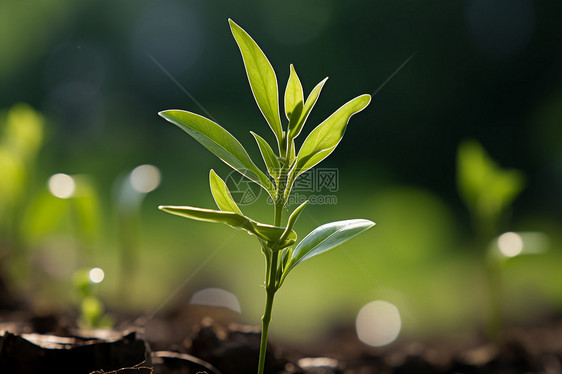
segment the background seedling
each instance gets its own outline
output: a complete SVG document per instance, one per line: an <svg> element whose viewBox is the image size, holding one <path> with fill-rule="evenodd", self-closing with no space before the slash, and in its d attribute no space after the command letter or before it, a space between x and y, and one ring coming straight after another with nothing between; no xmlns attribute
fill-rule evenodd
<svg viewBox="0 0 562 374"><path fill-rule="evenodd" d="M47 131L46 122L44 116L26 104L16 104L1 117L0 152L0 239L0 260L5 261L13 282L23 284L30 279L34 279L36 284L45 288L42 276L44 272L52 271L57 261L42 261L34 260L49 235L53 234L63 226L68 226L73 234L73 244L76 248L82 263L90 262L89 256L99 235L100 217L100 205L97 191L89 177L83 175L73 176L60 173L52 175L40 190L32 187L37 182L36 167L38 156L44 142L44 135ZM92 286L77 285L78 279L89 279L79 276L79 271L73 280L75 287L80 289L81 301L91 298L90 302L85 301L80 307L84 312L85 305L90 317L82 317L81 322L88 321L89 326L98 325L98 317L94 316L95 303L101 305L92 292ZM72 274L72 269L58 271L60 275L68 271Z"/></svg>
<svg viewBox="0 0 562 374"><path fill-rule="evenodd" d="M159 187L161 177L159 170L155 165L144 164L138 166L125 176L119 179L116 184L116 204L115 204L119 243L120 247L120 299L127 300L131 292L131 287L134 282L129 281L132 279L137 266L139 235L140 208L147 194Z"/></svg>
<svg viewBox="0 0 562 374"><path fill-rule="evenodd" d="M24 234L30 242L38 241L57 230L62 226L67 227L72 234L76 247L80 248L85 261L87 261L100 236L102 211L99 194L93 179L87 175L70 175L62 173L55 173L48 179L47 185L33 200L30 208L25 217Z"/></svg>
<svg viewBox="0 0 562 374"><path fill-rule="evenodd" d="M284 110L288 125L282 126L279 111L279 98L276 74L268 59L253 39L233 21L229 20L231 30L240 50L252 92L258 106L275 136L275 148L259 135L252 132L264 161L269 177L256 166L245 149L236 138L218 124L197 114L180 110L168 110L161 112L161 116L187 133L235 170L260 186L268 193L273 202L273 225L258 222L244 215L232 196L227 185L214 171L210 171L210 189L219 210L198 208L189 206L159 206L166 212L200 221L224 223L234 228L246 231L257 238L266 260L265 284L266 296L265 310L262 319L262 332L258 372L263 374L268 332L275 293L282 285L290 271L303 262L335 247L373 226L373 222L363 219L354 219L329 223L316 228L296 245L297 235L293 228L307 201L294 209L283 226L283 211L295 180L303 173L316 165L330 155L342 139L351 116L363 110L371 100L370 95L361 95L346 103L310 132L297 152L294 140L301 132L309 115L327 79L322 80L311 92L305 101L303 88L294 67L290 65L290 73L284 96Z"/></svg>
<svg viewBox="0 0 562 374"><path fill-rule="evenodd" d="M24 246L22 236L23 214L29 201L30 187L33 183L34 171L38 154L43 144L45 128L45 120L43 116L26 104L17 104L12 107L0 119L0 236L5 242L0 244L0 255L4 249L9 260L15 260L23 255Z"/></svg>
<svg viewBox="0 0 562 374"><path fill-rule="evenodd" d="M501 270L507 259L522 254L540 253L546 249L546 238L541 233L519 233L509 232L501 234L501 223L512 203L524 188L524 177L519 171L502 169L490 157L485 151L481 144L475 141L465 141L459 146L457 158L457 182L459 193L470 212L475 234L475 244L483 259L486 272L489 300L488 332L491 338L498 338L503 326Z"/></svg>
<svg viewBox="0 0 562 374"><path fill-rule="evenodd" d="M102 282L104 278L104 273L102 269L98 268L84 268L76 271L73 276L73 283L78 303L80 314L79 313L78 324L83 328L89 329L96 328L110 328L113 324L113 320L109 315L105 314L105 309L103 303L97 296L97 285Z"/></svg>

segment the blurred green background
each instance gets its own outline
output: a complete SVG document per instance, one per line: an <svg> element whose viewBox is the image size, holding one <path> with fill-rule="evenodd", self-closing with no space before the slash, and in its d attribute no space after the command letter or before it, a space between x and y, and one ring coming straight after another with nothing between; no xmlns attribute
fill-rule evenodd
<svg viewBox="0 0 562 374"><path fill-rule="evenodd" d="M223 226L187 221L157 211L158 204L214 206L207 184L210 167L226 178L230 169L200 145L156 115L159 110L179 108L211 116L244 144L258 165L263 166L249 129L272 141L273 137L252 98L237 46L226 21L232 18L255 38L275 68L282 93L293 62L307 94L324 76L330 78L306 126L309 131L346 101L362 93L376 93L369 108L353 118L340 147L320 166L338 169L337 204L308 206L296 227L301 238L319 223L358 217L372 219L378 225L342 247L297 269L277 296L272 334L289 339L312 338L339 324L351 324L362 305L379 298L399 305L405 335L469 331L483 327L488 307L485 275L473 221L456 187L456 150L464 139L476 139L501 168L518 169L524 176L524 190L501 214L496 234L508 231L537 231L548 237L548 251L536 256L517 256L501 265L502 303L507 323L529 323L562 311L562 92L562 29L559 22L562 6L558 1L503 0L429 1L169 1L1 1L0 6L0 192L1 266L9 285L38 305L65 308L73 305L72 276L78 268L97 266L105 270L105 280L99 286L99 296L109 308L148 313L160 307L171 292L186 280L185 286L164 308L189 299L190 294L205 287L221 287L239 296L243 322L258 324L263 304L263 258L252 238ZM123 201L123 178L140 164L157 165L163 177L159 188L134 202ZM48 179L57 172L75 176L76 197L61 200L48 193ZM263 197L243 211L270 223L270 208Z"/></svg>

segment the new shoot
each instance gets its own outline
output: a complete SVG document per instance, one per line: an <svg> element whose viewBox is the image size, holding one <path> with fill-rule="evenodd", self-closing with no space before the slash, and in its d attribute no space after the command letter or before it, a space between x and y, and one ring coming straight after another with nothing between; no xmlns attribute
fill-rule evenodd
<svg viewBox="0 0 562 374"><path fill-rule="evenodd" d="M240 50L252 93L259 108L275 137L276 142L273 147L261 136L252 132L266 167L267 173L258 168L240 142L220 125L200 115L182 110L166 110L158 114L190 135L229 166L265 190L273 202L273 224L261 223L246 216L234 200L226 183L211 169L209 178L211 192L219 210L198 208L189 206L159 206L166 212L195 220L222 223L247 232L255 237L266 260L265 288L266 292L265 310L263 314L258 373L264 372L268 332L275 293L279 290L288 275L296 266L313 257L329 250L372 227L374 223L365 219L354 219L323 224L311 232L297 244L297 235L293 228L308 201L295 208L287 219L283 220L283 211L295 181L301 174L312 168L332 153L342 139L350 118L367 107L371 99L370 95L361 95L347 102L311 131L297 151L294 140L301 134L308 117L318 98L327 78L316 85L305 100L302 86L294 67L290 64L290 72L284 95L284 112L287 125L282 125L276 74L268 59L250 35L234 22L229 20L231 31Z"/></svg>

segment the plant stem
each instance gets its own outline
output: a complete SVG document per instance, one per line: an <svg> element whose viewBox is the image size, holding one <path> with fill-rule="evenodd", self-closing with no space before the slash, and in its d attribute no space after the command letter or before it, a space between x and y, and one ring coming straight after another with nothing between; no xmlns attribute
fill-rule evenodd
<svg viewBox="0 0 562 374"><path fill-rule="evenodd" d="M258 374L263 374L265 367L265 360L267 347L269 323L270 323L275 292L276 292L277 265L279 254L278 250L268 257L269 264L268 265L268 269L269 269L266 280L266 301L264 313L262 319L262 327L259 358L258 365Z"/></svg>
<svg viewBox="0 0 562 374"><path fill-rule="evenodd" d="M476 244L483 260L483 264L484 274L486 278L488 305L486 327L486 331L489 339L493 341L498 341L501 335L503 324L502 302L501 267L496 258L490 257L488 250L489 244L498 233L497 224L499 219L497 215L484 212L477 212L474 216L474 224L476 236Z"/></svg>
<svg viewBox="0 0 562 374"><path fill-rule="evenodd" d="M258 365L258 374L263 374L265 367L265 360L267 347L269 324L270 324L274 298L275 293L277 290L277 286L276 282L277 278L278 266L279 251L273 252L269 247L265 246L264 249L264 254L269 252L269 255L266 254L267 267L266 280L266 300L264 312L262 319L262 329L260 343L260 349ZM274 225L279 226L282 218L283 202L281 201L276 201L274 207Z"/></svg>
<svg viewBox="0 0 562 374"><path fill-rule="evenodd" d="M488 336L491 340L498 341L501 336L503 325L502 296L501 269L497 259L488 259L485 265L488 288L489 306L488 326L487 327Z"/></svg>

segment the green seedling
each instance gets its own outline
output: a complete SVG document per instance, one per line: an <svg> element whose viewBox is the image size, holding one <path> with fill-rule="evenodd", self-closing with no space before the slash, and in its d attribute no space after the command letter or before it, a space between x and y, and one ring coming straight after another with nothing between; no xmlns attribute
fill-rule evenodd
<svg viewBox="0 0 562 374"><path fill-rule="evenodd" d="M523 189L524 185L524 177L519 171L502 169L490 157L479 143L475 141L465 141L459 146L457 156L457 185L459 193L470 213L473 223L476 239L475 244L483 259L487 278L490 307L488 321L488 332L491 338L497 338L502 328L501 292L500 271L504 261L509 255L498 256L498 241L501 247L500 224L510 206Z"/></svg>
<svg viewBox="0 0 562 374"><path fill-rule="evenodd" d="M26 104L16 104L0 117L0 237L7 241L6 247L12 249L14 253L8 253L14 257L22 253L15 253L19 249L23 249L22 236L22 228L23 220L22 213L28 203L37 156L43 144L45 128L45 120L43 116Z"/></svg>
<svg viewBox="0 0 562 374"><path fill-rule="evenodd" d="M27 104L19 103L4 112L0 113L0 262L1 266L0 277L2 276L3 270L7 271L10 281L15 284L26 282L32 273L27 256L29 252L25 228L26 222L25 211L32 207L30 197L34 195L33 186L37 159L44 142L44 135L46 128L46 121L42 114L36 111Z"/></svg>
<svg viewBox="0 0 562 374"><path fill-rule="evenodd" d="M100 234L102 218L100 198L94 182L90 176L84 175L70 175L58 173L51 176L47 183L47 188L35 197L30 204L31 208L26 212L23 231L30 242L37 242L60 230L70 230L77 246L83 251L85 255L90 255Z"/></svg>
<svg viewBox="0 0 562 374"><path fill-rule="evenodd" d="M103 271L98 268L89 269L88 267L75 272L73 276L73 283L76 295L78 299L80 313L78 319L78 325L82 328L86 329L99 328L109 328L113 326L113 320L109 315L105 314L105 309L103 303L97 296L97 286L103 279Z"/></svg>
<svg viewBox="0 0 562 374"><path fill-rule="evenodd" d="M120 243L120 297L122 301L127 301L131 292L131 282L127 281L132 279L137 268L137 263L139 247L139 235L140 213L141 206L147 194L151 192L157 188L160 182L160 172L158 168L149 164L144 164L137 167L125 176L119 179L116 186L116 198L115 211L117 222L119 245Z"/></svg>
<svg viewBox="0 0 562 374"><path fill-rule="evenodd" d="M236 229L244 230L257 239L266 260L265 286L266 294L265 310L262 319L262 329L258 367L258 374L264 372L267 339L275 292L279 290L291 270L308 259L332 249L373 226L373 222L363 219L354 219L329 223L316 228L297 244L297 235L292 228L308 202L305 202L292 211L284 225L282 215L293 185L298 176L316 165L332 153L343 137L350 117L364 109L371 100L370 95L361 95L347 102L310 132L297 153L295 139L301 132L309 115L327 79L322 80L311 92L305 101L302 85L292 64L284 97L284 106L287 125L282 127L279 111L279 102L277 78L273 68L268 59L253 39L233 21L229 20L231 31L240 50L252 93L260 110L276 138L276 150L264 138L252 132L267 169L268 177L252 160L245 149L236 138L218 124L197 114L180 110L168 110L158 113L164 118L186 132L232 168L264 189L273 201L273 224L260 223L244 215L234 199L227 185L214 171L210 170L210 189L219 210L197 208L189 206L159 206L166 212L200 221L224 223Z"/></svg>

